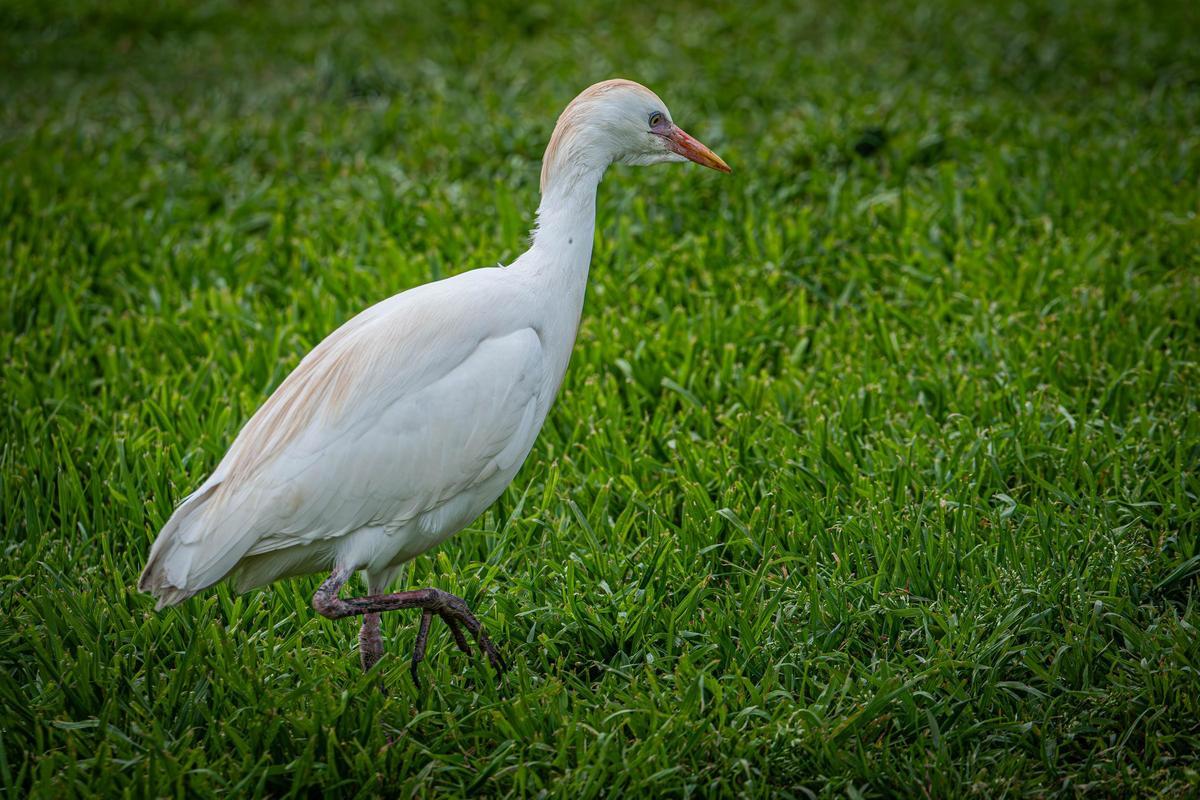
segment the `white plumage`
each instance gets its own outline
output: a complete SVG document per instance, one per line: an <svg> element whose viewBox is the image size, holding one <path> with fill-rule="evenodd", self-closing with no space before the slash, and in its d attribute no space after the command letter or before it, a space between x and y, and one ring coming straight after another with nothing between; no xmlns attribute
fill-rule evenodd
<svg viewBox="0 0 1200 800"><path fill-rule="evenodd" d="M596 187L608 164L691 160L728 171L723 161L674 126L662 101L639 84L618 80L595 85L578 96L561 115L544 158L541 205L531 248L509 266L473 270L393 296L357 315L314 348L251 418L211 476L178 507L155 540L139 587L158 597L158 607L174 604L228 577L240 592L293 574L365 570L372 593L384 590L399 566L465 527L499 496L527 457L563 379L579 323L593 241Z"/></svg>

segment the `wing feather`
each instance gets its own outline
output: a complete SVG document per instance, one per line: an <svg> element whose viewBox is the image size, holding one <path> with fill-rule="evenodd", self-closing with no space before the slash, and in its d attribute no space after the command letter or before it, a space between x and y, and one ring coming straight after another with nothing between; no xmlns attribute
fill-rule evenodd
<svg viewBox="0 0 1200 800"><path fill-rule="evenodd" d="M526 455L547 408L544 355L536 332L502 313L511 285L485 274L499 270L479 270L458 276L459 287L454 278L416 288L366 310L315 347L247 423L212 476L177 509L156 540L140 586L160 597L160 605L177 602L225 577L245 557L336 538L368 525L397 525L434 510Z"/></svg>

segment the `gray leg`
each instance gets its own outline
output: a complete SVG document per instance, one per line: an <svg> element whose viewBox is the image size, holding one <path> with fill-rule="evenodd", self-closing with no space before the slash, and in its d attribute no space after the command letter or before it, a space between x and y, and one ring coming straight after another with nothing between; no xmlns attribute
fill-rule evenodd
<svg viewBox="0 0 1200 800"><path fill-rule="evenodd" d="M383 645L380 615L376 613L364 614L359 636L360 658L364 672L369 671L383 656ZM400 568L393 568L375 573L363 572L367 582L368 595L384 594Z"/></svg>
<svg viewBox="0 0 1200 800"><path fill-rule="evenodd" d="M433 588L355 598L343 599L337 595L352 571L339 568L321 586L313 596L312 604L315 610L328 618L336 619L357 615L364 615L364 632L367 627L366 618L388 611L419 607L424 610L413 655L412 672L416 679L417 667L424 656L429 624L434 613L447 623L458 647L467 653L472 652L460 627L465 627L488 658L494 669L499 673L506 669L506 664L478 621L461 598ZM363 660L365 665L366 656L364 651Z"/></svg>
<svg viewBox="0 0 1200 800"><path fill-rule="evenodd" d="M382 658L383 648L380 617L378 613L363 614L363 620L359 635L360 658L362 666L364 672L368 671Z"/></svg>

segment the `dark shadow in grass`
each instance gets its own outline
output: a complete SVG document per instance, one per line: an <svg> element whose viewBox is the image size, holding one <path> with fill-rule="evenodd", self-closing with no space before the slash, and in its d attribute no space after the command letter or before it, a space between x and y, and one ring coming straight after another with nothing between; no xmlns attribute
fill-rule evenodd
<svg viewBox="0 0 1200 800"><path fill-rule="evenodd" d="M871 126L862 131L852 146L855 153L862 158L868 158L874 156L885 147L889 139L889 134L884 128L877 126Z"/></svg>

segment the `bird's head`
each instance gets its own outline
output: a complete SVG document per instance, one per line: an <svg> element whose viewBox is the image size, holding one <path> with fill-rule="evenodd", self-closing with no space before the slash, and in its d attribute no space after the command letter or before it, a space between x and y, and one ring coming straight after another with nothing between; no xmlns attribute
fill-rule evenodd
<svg viewBox="0 0 1200 800"><path fill-rule="evenodd" d="M643 165L690 160L707 167L727 173L731 171L727 164L707 147L675 125L665 103L653 92L632 80L614 79L592 85L577 96L560 115L543 159L541 187L544 193L552 182L592 170L602 171L612 163Z"/></svg>

